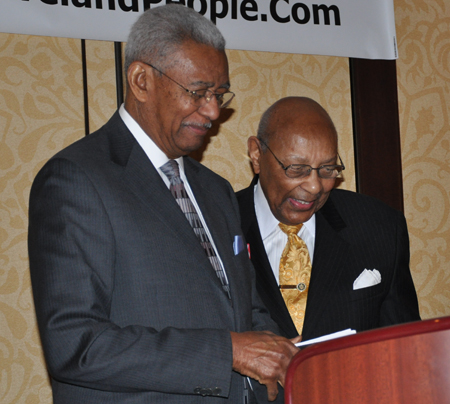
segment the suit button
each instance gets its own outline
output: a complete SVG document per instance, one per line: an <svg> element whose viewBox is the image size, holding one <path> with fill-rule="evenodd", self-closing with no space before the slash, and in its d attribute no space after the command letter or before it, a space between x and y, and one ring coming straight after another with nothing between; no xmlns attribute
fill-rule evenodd
<svg viewBox="0 0 450 404"><path fill-rule="evenodd" d="M199 387L198 387L194 389L194 393L196 394L200 394L200 393L202 389Z"/></svg>
<svg viewBox="0 0 450 404"><path fill-rule="evenodd" d="M217 396L221 394L221 389L217 387L215 388L213 388L212 391L212 395Z"/></svg>
<svg viewBox="0 0 450 404"><path fill-rule="evenodd" d="M208 395L212 395L212 390L209 388L204 388L200 390L200 394L204 397Z"/></svg>

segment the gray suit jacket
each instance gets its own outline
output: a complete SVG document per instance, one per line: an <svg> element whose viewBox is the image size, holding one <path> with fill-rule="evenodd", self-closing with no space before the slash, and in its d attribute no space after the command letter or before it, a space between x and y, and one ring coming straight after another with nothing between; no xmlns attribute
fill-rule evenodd
<svg viewBox="0 0 450 404"><path fill-rule="evenodd" d="M401 213L373 198L352 192L334 189L325 205L316 213L316 235L311 280L302 335L305 340L349 328L361 331L420 319L417 297L409 268L409 240L405 218ZM251 259L255 268L257 289L264 303L284 336L291 338L298 334L292 321L279 289L271 268L260 233L254 207L254 186L258 178L256 176L249 187L237 193L241 213L242 227L251 251ZM364 269L377 269L381 274L382 279L381 284L353 291L353 282Z"/></svg>
<svg viewBox="0 0 450 404"><path fill-rule="evenodd" d="M53 157L37 175L31 190L29 218L29 258L36 313L46 360L52 380L54 403L187 403L222 402L224 397L234 403L243 402L244 377L232 371L232 347L229 331L278 330L256 294L253 271L246 248L236 255L233 251L234 235L241 235L238 205L231 187L226 181L190 158L185 158L185 172L224 264L229 280L232 298L229 300L192 229L156 170L116 112L109 122L97 132L73 144Z"/></svg>

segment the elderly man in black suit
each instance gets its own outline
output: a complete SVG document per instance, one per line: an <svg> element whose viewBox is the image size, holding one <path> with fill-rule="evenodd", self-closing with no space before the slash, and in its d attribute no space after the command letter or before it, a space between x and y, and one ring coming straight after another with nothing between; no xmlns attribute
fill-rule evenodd
<svg viewBox="0 0 450 404"><path fill-rule="evenodd" d="M344 166L338 154L336 129L327 112L315 101L302 97L287 97L276 102L262 116L257 136L248 138L248 150L256 176L249 187L237 193L244 232L256 273L257 290L273 318L278 324L284 336L291 338L301 333L305 340L349 328L361 331L420 319L416 294L409 268L409 242L406 223L403 214L372 198L352 192L334 189L336 179L341 175Z"/></svg>
<svg viewBox="0 0 450 404"><path fill-rule="evenodd" d="M101 129L56 154L37 175L31 190L29 217L29 258L36 313L45 356L52 383L54 404L173 403L248 403L274 400L291 358L298 350L290 340L274 334L278 329L256 294L253 272L240 226L238 205L229 183L186 155L201 146L211 124L232 99L223 37L214 25L192 9L173 4L152 9L144 13L132 28L126 48L127 94L125 103Z"/></svg>

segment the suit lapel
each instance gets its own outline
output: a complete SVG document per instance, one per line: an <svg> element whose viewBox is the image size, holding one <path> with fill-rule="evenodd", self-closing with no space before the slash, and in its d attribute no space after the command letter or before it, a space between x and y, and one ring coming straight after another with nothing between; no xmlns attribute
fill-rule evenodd
<svg viewBox="0 0 450 404"><path fill-rule="evenodd" d="M209 185L210 177L205 175L206 169L202 170L192 162L189 158L185 157L184 162L185 173L197 203L211 235L212 239L225 268L230 287L230 292L234 303L233 294L238 293L239 287L233 282L240 277L235 276L236 267L232 258L234 254L233 249L233 238L227 217L231 213L223 210L223 202L214 191L213 183ZM208 275L213 278L214 283L223 295L227 296L223 290L221 282L208 260Z"/></svg>
<svg viewBox="0 0 450 404"><path fill-rule="evenodd" d="M183 213L157 171L133 136L123 122L117 112L107 125L113 125L109 131L110 149L112 162L122 167L120 178L124 187L129 189L148 209L149 213L160 220L174 236L191 251L199 256L199 262L206 257L204 252Z"/></svg>
<svg viewBox="0 0 450 404"><path fill-rule="evenodd" d="M316 234L313 263L310 286L307 303L303 332L304 340L317 336L314 332L320 319L322 311L327 311L330 293L336 285L346 266L346 262L350 248L347 242L340 237L339 232L346 227L345 223L332 203L332 194L324 206L316 215Z"/></svg>
<svg viewBox="0 0 450 404"><path fill-rule="evenodd" d="M279 290L278 285L269 262L261 236L256 216L254 205L254 186L257 180L255 176L250 186L239 194L239 201L241 213L242 227L247 242L250 246L251 259L256 273L256 284L258 292L266 307L269 311L272 317L277 323L283 334L288 337L296 337L298 334Z"/></svg>
<svg viewBox="0 0 450 404"><path fill-rule="evenodd" d="M303 340L316 336L314 332L320 320L321 313L328 308L330 291L334 288L344 269L350 248L347 242L340 237L339 232L347 226L332 202L332 194L325 205L316 215L316 233L312 275L303 330ZM255 177L250 187L238 193L238 197L240 206L243 230L251 249L252 261L255 267L257 287L263 301L271 314L272 318L277 322L284 335L290 337L298 335L287 309L274 276L261 238L254 208L254 186L258 178Z"/></svg>

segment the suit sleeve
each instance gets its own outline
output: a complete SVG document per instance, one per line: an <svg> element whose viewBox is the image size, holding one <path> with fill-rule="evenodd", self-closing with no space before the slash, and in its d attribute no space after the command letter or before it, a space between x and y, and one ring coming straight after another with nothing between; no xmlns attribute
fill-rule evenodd
<svg viewBox="0 0 450 404"><path fill-rule="evenodd" d="M399 211L397 217L395 254L394 271L392 280L389 291L381 307L380 320L380 326L385 326L407 322L420 320L419 310L417 297L409 265L410 254L408 233L406 221L403 215Z"/></svg>
<svg viewBox="0 0 450 404"><path fill-rule="evenodd" d="M219 396L228 396L232 370L232 347L228 330L210 329L187 329L167 328L157 331L150 326L136 325L121 327L110 321L116 248L113 228L102 201L88 175L74 163L63 159L53 159L39 173L32 187L30 198L29 219L29 252L30 268L36 312L42 342L49 371L52 377L63 382L99 390L125 392L154 391L179 394L194 394L195 386L220 388Z"/></svg>

